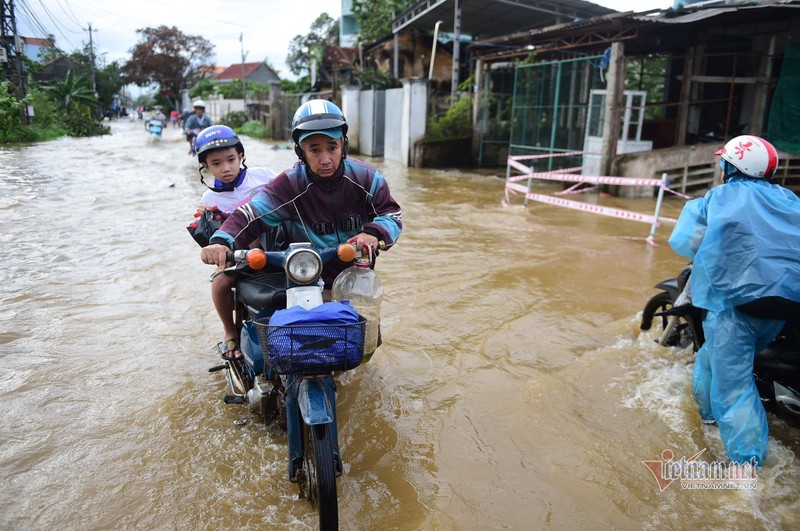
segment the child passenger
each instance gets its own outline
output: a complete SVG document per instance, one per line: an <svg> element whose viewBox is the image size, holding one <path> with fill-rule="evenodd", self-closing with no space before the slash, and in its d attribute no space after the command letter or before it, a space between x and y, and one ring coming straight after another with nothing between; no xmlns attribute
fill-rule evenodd
<svg viewBox="0 0 800 531"><path fill-rule="evenodd" d="M202 174L204 169L209 171L214 178L214 184L202 195L198 212L216 207L226 216L232 212L239 206L245 204L258 192L275 178L276 174L271 170L264 168L248 168L245 164L245 153L243 145L234 131L229 126L219 125L206 128L196 136L196 151L200 164L201 182L205 184ZM212 299L223 326L223 340L218 346L224 360L231 360L242 357L238 342L238 332L233 319L234 304L231 291L233 281L232 277L221 274L215 276L212 281Z"/></svg>

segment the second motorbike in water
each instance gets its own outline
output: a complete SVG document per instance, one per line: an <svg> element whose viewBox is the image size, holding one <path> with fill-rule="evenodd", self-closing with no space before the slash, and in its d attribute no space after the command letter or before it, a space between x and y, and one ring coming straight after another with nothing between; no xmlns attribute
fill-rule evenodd
<svg viewBox="0 0 800 531"><path fill-rule="evenodd" d="M800 427L800 331L796 322L787 322L782 332L767 348L755 354L753 372L761 400L767 411L771 411L791 425ZM705 311L691 304L691 263L675 278L666 279L655 286L662 291L651 297L644 307L640 329L649 330L656 319L661 331L658 341L660 345L685 348L691 345L696 353L704 343L703 322Z"/></svg>

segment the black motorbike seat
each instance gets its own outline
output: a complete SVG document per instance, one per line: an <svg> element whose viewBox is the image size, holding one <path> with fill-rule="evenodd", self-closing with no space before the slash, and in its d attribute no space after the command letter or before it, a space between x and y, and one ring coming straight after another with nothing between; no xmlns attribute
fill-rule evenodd
<svg viewBox="0 0 800 531"><path fill-rule="evenodd" d="M238 294L244 304L257 309L262 309L270 307L286 307L286 277L283 269L276 268L272 269L268 266L265 270L239 275L237 283Z"/></svg>
<svg viewBox="0 0 800 531"><path fill-rule="evenodd" d="M789 322L800 323L800 303L781 297L774 296L760 298L745 304L737 306L737 310L749 315L761 318L779 320L784 320Z"/></svg>

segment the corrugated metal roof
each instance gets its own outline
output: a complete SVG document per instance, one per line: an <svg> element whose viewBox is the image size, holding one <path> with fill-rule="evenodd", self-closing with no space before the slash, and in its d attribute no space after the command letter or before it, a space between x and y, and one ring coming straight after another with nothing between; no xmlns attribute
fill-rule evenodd
<svg viewBox="0 0 800 531"><path fill-rule="evenodd" d="M673 15L674 12L670 10L664 10L661 17L631 17L637 20L641 20L651 22L669 24L684 24L697 22L727 14L748 10L759 10L775 8L789 8L800 9L800 3L796 0L791 1L767 2L754 5L744 5L720 7L706 7L700 8L695 11L691 11L681 14Z"/></svg>
<svg viewBox="0 0 800 531"><path fill-rule="evenodd" d="M645 13L625 12L618 12L577 21L531 29L527 31L512 33L493 38L483 39L481 43L492 43L496 44L544 39L555 35L574 35L591 29L597 31L615 27L619 27L627 22L642 27L649 25L686 24L691 24L700 22L749 9L756 10L783 8L789 8L800 9L800 0L788 0L752 5L747 5L711 7L699 7L689 6L679 11L670 9L649 11Z"/></svg>
<svg viewBox="0 0 800 531"><path fill-rule="evenodd" d="M616 12L612 9L581 0L488 0L468 1L460 0L459 5L461 13L460 33L475 38L489 38L537 27L542 27L562 22L573 21ZM453 31L455 0L421 0L393 20L393 33L412 28L432 32L437 21L442 20L440 31Z"/></svg>

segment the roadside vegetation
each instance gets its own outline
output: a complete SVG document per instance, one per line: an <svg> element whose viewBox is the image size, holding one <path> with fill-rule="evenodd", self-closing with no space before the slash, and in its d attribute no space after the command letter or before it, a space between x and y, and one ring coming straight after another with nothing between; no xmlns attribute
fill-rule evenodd
<svg viewBox="0 0 800 531"><path fill-rule="evenodd" d="M0 83L0 142L7 143L32 142L50 140L64 136L84 137L106 134L110 131L94 113L97 103L92 93L86 91L89 87L83 85L84 79L80 76L74 77L68 73L67 80L46 86L34 86L23 100L17 100L13 87L7 82ZM26 117L26 109L31 109L34 115Z"/></svg>
<svg viewBox="0 0 800 531"><path fill-rule="evenodd" d="M450 140L464 138L471 138L473 133L472 120L472 99L470 89L474 82L473 76L459 84L455 98L443 113L437 114L429 113L426 126L425 141L431 141Z"/></svg>
<svg viewBox="0 0 800 531"><path fill-rule="evenodd" d="M103 109L109 108L123 85L119 72L119 65L115 62L101 65L95 72L95 91L92 90L89 79L90 65L90 55L88 49L67 55L53 47L45 53L42 64L23 57L25 70L28 74L26 97L18 99L15 87L10 82L0 82L0 143L20 143L52 140L64 136L84 137L108 134L110 129L103 124ZM60 79L45 72L45 64L57 59L66 70Z"/></svg>

